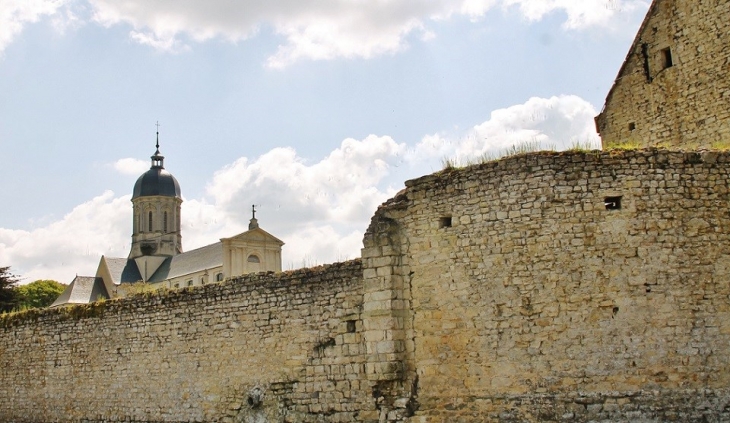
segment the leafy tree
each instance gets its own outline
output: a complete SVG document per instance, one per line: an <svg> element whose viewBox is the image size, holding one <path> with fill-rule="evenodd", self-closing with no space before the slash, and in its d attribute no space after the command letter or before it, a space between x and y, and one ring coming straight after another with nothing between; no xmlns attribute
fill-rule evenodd
<svg viewBox="0 0 730 423"><path fill-rule="evenodd" d="M10 273L10 266L5 267L0 267L0 312L11 312L18 304L18 294L15 287L18 281L17 276Z"/></svg>
<svg viewBox="0 0 730 423"><path fill-rule="evenodd" d="M19 297L19 309L49 307L64 290L68 286L53 280L37 280L29 284L17 286L15 289Z"/></svg>

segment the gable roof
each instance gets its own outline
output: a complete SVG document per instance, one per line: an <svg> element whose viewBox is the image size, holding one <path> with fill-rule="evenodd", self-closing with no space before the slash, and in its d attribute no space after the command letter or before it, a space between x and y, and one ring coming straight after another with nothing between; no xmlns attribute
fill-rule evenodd
<svg viewBox="0 0 730 423"><path fill-rule="evenodd" d="M105 263L112 279L112 283L116 285L123 283L138 282L142 279L137 266L133 259L123 258L106 257L102 256L102 259Z"/></svg>
<svg viewBox="0 0 730 423"><path fill-rule="evenodd" d="M223 266L223 248L221 242L217 242L203 247L173 256L166 259L148 281L152 283L159 282L212 268Z"/></svg>
<svg viewBox="0 0 730 423"><path fill-rule="evenodd" d="M71 304L86 304L96 301L100 298L109 299L108 293L101 278L84 276L76 276L75 278L56 300L52 303L50 307L54 307Z"/></svg>

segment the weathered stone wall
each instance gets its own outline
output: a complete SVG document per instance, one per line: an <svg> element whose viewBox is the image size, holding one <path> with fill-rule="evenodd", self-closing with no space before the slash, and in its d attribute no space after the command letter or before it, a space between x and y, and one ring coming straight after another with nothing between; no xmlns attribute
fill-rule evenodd
<svg viewBox="0 0 730 423"><path fill-rule="evenodd" d="M359 260L320 268L277 274L261 274L217 284L172 291L155 291L145 296L65 309L43 310L0 319L0 422L136 421L144 422L283 421L355 421L358 412L375 407L366 376L361 333L362 269ZM263 402L256 407L256 387L263 391Z"/></svg>
<svg viewBox="0 0 730 423"><path fill-rule="evenodd" d="M730 2L722 0L655 0L653 5L606 100L604 111L595 119L605 147L626 143L644 146L663 146L669 148L727 148L730 144L730 31ZM671 58L671 67L667 62L667 52Z"/></svg>
<svg viewBox="0 0 730 423"><path fill-rule="evenodd" d="M546 153L500 160L464 170L446 171L405 183L408 188L377 211L365 240L388 236L401 245L363 249L365 271L397 250L406 275L401 285L408 289L409 322L392 321L392 338L405 340L396 350L413 361L401 367L403 381L417 380L417 410L412 421L639 421L730 421L730 367L730 215L728 211L730 153L685 153L650 150L618 153ZM620 196L620 209L607 209L606 202L614 204Z"/></svg>
<svg viewBox="0 0 730 423"><path fill-rule="evenodd" d="M646 150L629 152L541 153L509 158L464 169L448 170L405 183L408 187L378 209L365 235L362 260L281 274L260 274L222 283L70 308L29 312L0 319L0 421L29 422L133 421L146 422L525 422L647 421L730 422L730 153L692 153Z"/></svg>

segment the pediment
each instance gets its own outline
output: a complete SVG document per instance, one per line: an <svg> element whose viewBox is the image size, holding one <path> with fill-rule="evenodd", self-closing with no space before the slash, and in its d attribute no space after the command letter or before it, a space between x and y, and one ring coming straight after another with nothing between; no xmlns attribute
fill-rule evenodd
<svg viewBox="0 0 730 423"><path fill-rule="evenodd" d="M250 243L274 243L282 246L284 242L260 228L255 228L229 238L224 238L220 240L223 242L228 242L233 244Z"/></svg>

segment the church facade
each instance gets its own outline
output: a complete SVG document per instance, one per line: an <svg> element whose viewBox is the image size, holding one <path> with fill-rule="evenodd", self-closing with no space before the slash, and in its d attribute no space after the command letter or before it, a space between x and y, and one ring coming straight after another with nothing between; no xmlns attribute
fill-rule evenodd
<svg viewBox="0 0 730 423"><path fill-rule="evenodd" d="M182 199L180 186L175 177L164 168L164 156L159 152L159 132L155 152L151 157L151 168L140 176L134 186L132 199L133 211L133 224L132 243L128 257L101 257L95 276L78 276L50 307L88 302L124 296L141 283L145 283L154 288L179 288L202 285L249 273L273 271L279 273L282 269L281 248L284 242L259 227L253 207L248 231L187 252L183 252L181 228L181 209Z"/></svg>

